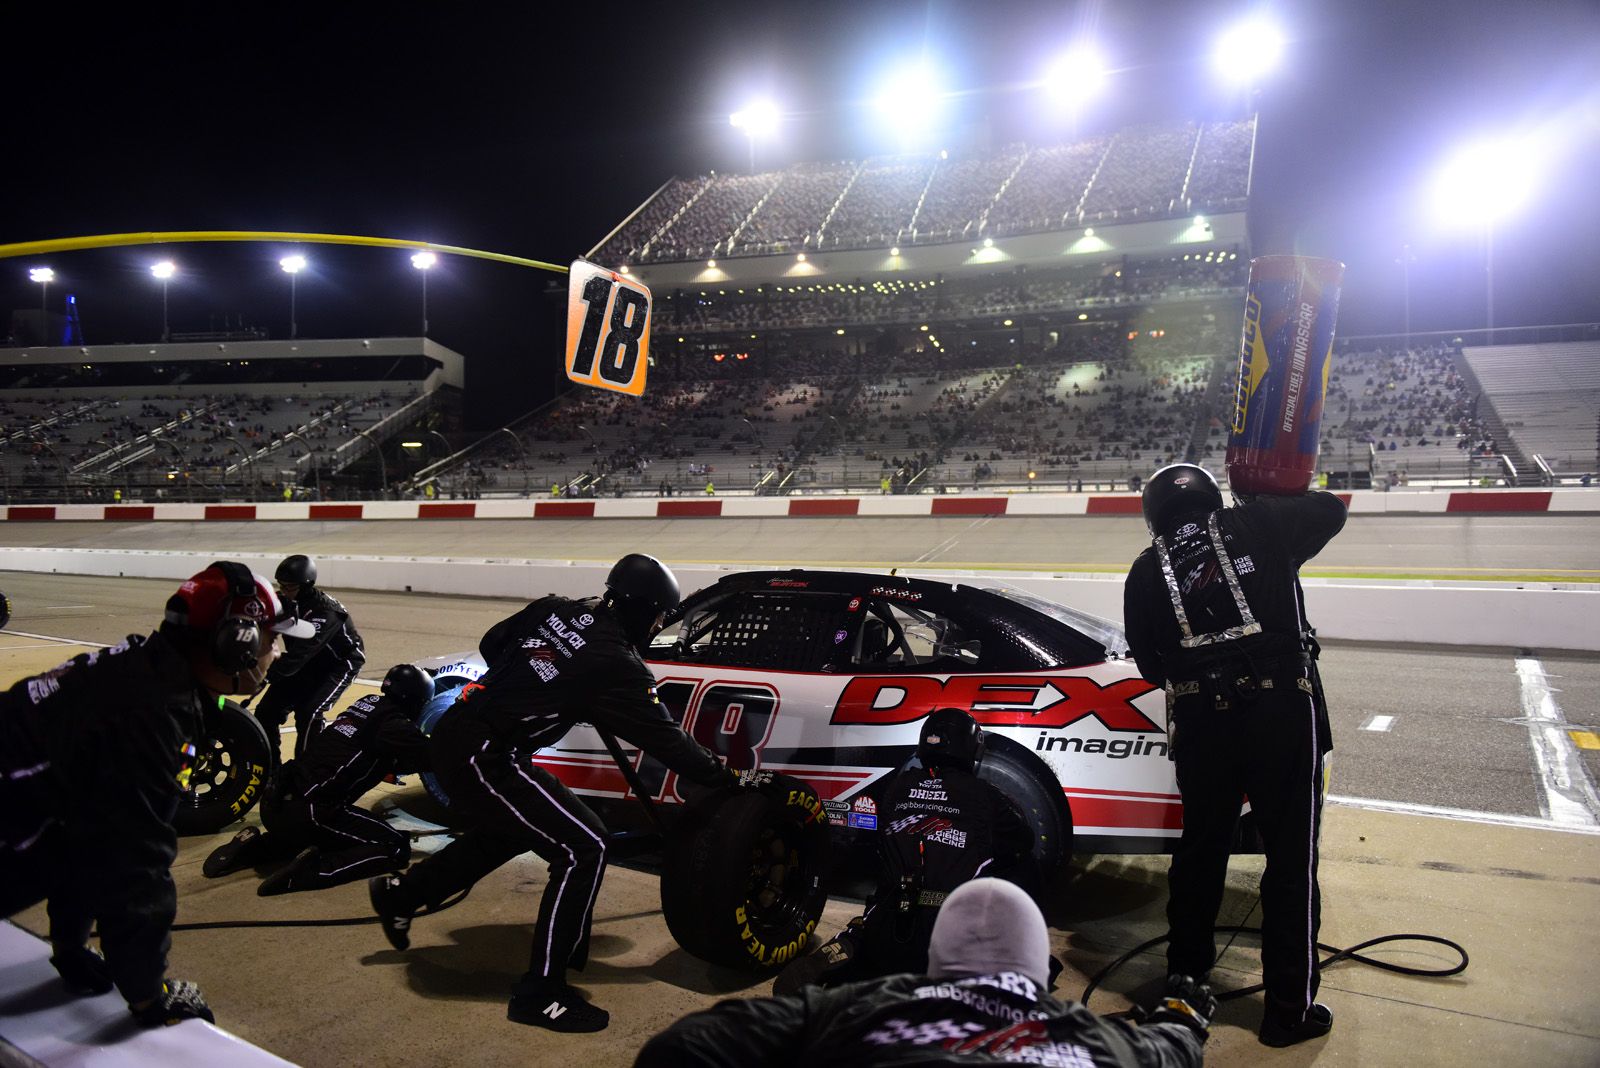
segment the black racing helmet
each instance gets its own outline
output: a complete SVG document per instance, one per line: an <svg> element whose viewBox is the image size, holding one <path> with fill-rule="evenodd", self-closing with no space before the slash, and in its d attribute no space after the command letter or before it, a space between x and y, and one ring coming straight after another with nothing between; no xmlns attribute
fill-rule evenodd
<svg viewBox="0 0 1600 1068"><path fill-rule="evenodd" d="M607 597L632 644L642 647L652 636L657 615L677 609L681 599L680 587L672 571L654 557L634 552L623 557L613 566L606 579Z"/></svg>
<svg viewBox="0 0 1600 1068"><path fill-rule="evenodd" d="M923 723L916 754L925 766L958 769L973 773L981 759L984 747L984 732L968 712L958 708L942 708L931 713Z"/></svg>
<svg viewBox="0 0 1600 1068"><path fill-rule="evenodd" d="M403 663L393 666L386 674L380 687L383 696L396 703L407 718L414 719L424 706L433 698L435 691L434 679L426 672L412 664Z"/></svg>
<svg viewBox="0 0 1600 1068"><path fill-rule="evenodd" d="M1152 536L1158 536L1169 531L1179 518L1199 512L1209 512L1222 508L1224 504L1222 493L1214 477L1202 467L1192 464L1180 463L1167 466L1154 473L1145 485L1142 494L1142 508L1147 527Z"/></svg>
<svg viewBox="0 0 1600 1068"><path fill-rule="evenodd" d="M315 563L308 555L296 554L287 557L280 563L275 572L275 580L280 585L314 586L317 579L317 569Z"/></svg>

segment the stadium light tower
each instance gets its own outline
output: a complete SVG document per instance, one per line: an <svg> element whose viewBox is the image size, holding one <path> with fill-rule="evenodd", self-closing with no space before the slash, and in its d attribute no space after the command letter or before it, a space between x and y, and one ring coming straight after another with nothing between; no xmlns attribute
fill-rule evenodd
<svg viewBox="0 0 1600 1068"><path fill-rule="evenodd" d="M291 281L291 326L290 339L297 338L296 304L296 289L297 275L307 267L307 260L303 255L296 254L284 257L280 261L280 266L283 271L289 274Z"/></svg>
<svg viewBox="0 0 1600 1068"><path fill-rule="evenodd" d="M428 331L427 296L427 280L429 271L438 263L437 255L431 251L421 251L411 256L411 264L421 274L422 282L422 335L425 339Z"/></svg>
<svg viewBox="0 0 1600 1068"><path fill-rule="evenodd" d="M1053 62L1045 73L1044 86L1049 96L1057 105L1075 110L1098 94L1104 87L1107 77L1107 69L1103 56L1093 45L1086 43L1076 44Z"/></svg>
<svg viewBox="0 0 1600 1068"><path fill-rule="evenodd" d="M1497 224L1514 214L1532 198L1538 182L1538 164L1546 153L1528 138L1513 136L1483 140L1466 146L1445 160L1435 177L1431 195L1436 216L1445 225L1477 229L1484 237L1485 257L1487 342L1493 344L1494 318L1494 288L1493 269L1494 237Z"/></svg>
<svg viewBox="0 0 1600 1068"><path fill-rule="evenodd" d="M164 344L169 340L168 305L168 288L171 278L175 275L176 267L172 261L168 260L151 265L151 275L161 282L163 322L161 339Z"/></svg>
<svg viewBox="0 0 1600 1068"><path fill-rule="evenodd" d="M756 165L755 147L757 139L768 139L776 133L781 117L781 112L777 105L769 99L762 98L752 102L744 108L730 114L730 126L743 131L748 141L751 173L755 173Z"/></svg>
<svg viewBox="0 0 1600 1068"><path fill-rule="evenodd" d="M48 322L47 301L48 286L55 278L53 269L48 267L36 267L30 269L29 275L31 280L41 285L41 318L40 322L41 336L41 343L46 345L50 343Z"/></svg>
<svg viewBox="0 0 1600 1068"><path fill-rule="evenodd" d="M1262 17L1254 17L1231 27L1218 38L1212 55L1213 65L1222 80L1247 87L1253 86L1276 67L1281 59L1285 45L1284 35L1277 25Z"/></svg>
<svg viewBox="0 0 1600 1068"><path fill-rule="evenodd" d="M874 108L906 138L928 131L937 116L944 93L941 80L930 60L924 59L894 70L886 77L873 101Z"/></svg>

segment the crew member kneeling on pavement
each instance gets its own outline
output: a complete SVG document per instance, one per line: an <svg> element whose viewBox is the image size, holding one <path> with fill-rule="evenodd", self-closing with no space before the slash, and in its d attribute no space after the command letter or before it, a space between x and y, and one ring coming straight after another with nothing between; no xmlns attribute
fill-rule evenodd
<svg viewBox="0 0 1600 1068"><path fill-rule="evenodd" d="M1215 962L1214 927L1241 807L1247 795L1268 861L1261 885L1266 1006L1259 1037L1266 1045L1285 1046L1327 1033L1332 1011L1314 1001L1319 984L1316 942L1321 918L1317 872L1324 757L1331 748L1325 712L1318 696L1297 584L1298 569L1338 533L1347 518L1344 504L1329 492L1313 491L1297 496L1262 496L1227 509L1214 477L1197 465L1179 464L1156 471L1143 491L1143 513L1154 542L1133 563L1125 585L1125 618L1129 647L1144 678L1167 689L1172 754L1183 804L1183 831L1170 868L1168 971L1203 981Z"/></svg>
<svg viewBox="0 0 1600 1068"><path fill-rule="evenodd" d="M285 557L274 574L282 597L301 619L310 623L314 631L309 639L286 639L284 654L269 672L269 688L256 704L255 712L270 738L274 738L292 711L296 725L295 758L302 756L312 737L324 726L324 714L331 709L365 663L363 642L343 604L317 587L317 567L310 557L298 554Z"/></svg>
<svg viewBox="0 0 1600 1068"><path fill-rule="evenodd" d="M1019 868L1030 867L1035 836L1007 796L975 774L984 748L984 733L967 711L948 707L931 713L923 723L917 750L918 766L909 767L893 780L880 807L880 867L877 886L865 913L814 955L798 959L774 984L774 993L791 993L808 980L832 985L901 972L921 974L927 969L929 941L940 906L952 890L981 875L1012 877L1014 881L1031 882Z"/></svg>
<svg viewBox="0 0 1600 1068"><path fill-rule="evenodd" d="M423 906L435 907L518 855L531 850L549 863L549 879L540 903L529 971L514 987L507 1018L560 1031L597 1031L608 1025L609 1013L584 1001L566 982L566 970L585 966L593 907L605 868L606 830L594 813L551 774L531 762L534 752L557 742L579 721L618 735L691 782L710 787L734 786L737 777L675 724L656 697L654 677L639 655L679 600L679 586L671 571L651 556L630 553L610 570L603 598L582 600L546 596L491 628L479 644L488 672L466 687L435 728L432 737L433 771L469 829L444 849L416 865L405 876L370 880L371 899L392 945L405 950L411 918Z"/></svg>
<svg viewBox="0 0 1600 1068"><path fill-rule="evenodd" d="M251 825L213 853L202 866L205 875L215 878L256 864L295 856L290 864L266 878L257 889L260 896L321 889L405 868L411 855L410 838L355 802L386 777L430 769L429 740L414 723L435 690L431 676L412 664L398 664L385 675L380 693L361 696L313 739L302 758L286 763L262 799L262 820L265 833Z"/></svg>
<svg viewBox="0 0 1600 1068"><path fill-rule="evenodd" d="M0 697L0 917L47 899L53 963L71 992L98 995L118 988L141 1024L150 1026L213 1016L194 983L164 978L177 897L170 872L178 841L172 822L204 731L204 715L225 694L251 694L261 685L278 650L276 634L310 634L310 626L285 613L267 582L241 564L222 561L187 580L167 602L164 621L153 635L131 635L121 644L81 655L45 673L20 681ZM92 926L98 924L104 958L87 947Z"/></svg>
<svg viewBox="0 0 1600 1068"><path fill-rule="evenodd" d="M888 1064L955 1064L1011 1061L1051 1065L1180 1068L1199 1065L1215 1001L1199 983L1169 992L1140 1025L1100 1018L1080 1004L1055 1000L1047 991L1050 956L1048 930L1037 904L1016 885L999 879L978 878L953 891L939 910L929 946L927 975L899 975L832 988L808 987L796 996L730 1000L684 1018L645 1044L635 1068L806 1066L834 1068Z"/></svg>

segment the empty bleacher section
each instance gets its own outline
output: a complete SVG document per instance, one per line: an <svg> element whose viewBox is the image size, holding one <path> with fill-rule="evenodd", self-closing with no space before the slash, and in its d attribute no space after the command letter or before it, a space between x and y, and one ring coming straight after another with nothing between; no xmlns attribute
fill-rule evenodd
<svg viewBox="0 0 1600 1068"><path fill-rule="evenodd" d="M608 265L676 262L715 257L876 248L1041 232L1085 225L1176 217L1198 212L1238 210L1248 193L1255 120L1139 127L1066 145L1040 146L1009 145L989 155L923 155L874 157L863 161L810 164L754 175L714 175L669 181L593 252L593 259Z"/></svg>
<svg viewBox="0 0 1600 1068"><path fill-rule="evenodd" d="M1466 347L1463 357L1502 423L1527 457L1539 455L1558 479L1595 471L1600 465L1600 340L1575 342Z"/></svg>
<svg viewBox="0 0 1600 1068"><path fill-rule="evenodd" d="M422 339L371 339L350 341L253 342L227 345L193 344L0 351L0 485L8 500L222 500L318 496L324 480L333 488L372 446L412 425L456 395L461 378L461 356Z"/></svg>

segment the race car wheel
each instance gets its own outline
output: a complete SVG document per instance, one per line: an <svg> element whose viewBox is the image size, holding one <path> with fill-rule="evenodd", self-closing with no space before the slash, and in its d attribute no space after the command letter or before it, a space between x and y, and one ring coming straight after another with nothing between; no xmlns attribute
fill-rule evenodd
<svg viewBox="0 0 1600 1068"><path fill-rule="evenodd" d="M669 930L682 948L708 963L756 971L774 971L804 952L813 938L826 900L825 876L829 859L829 828L816 793L797 779L777 775L772 783L759 788L731 788L708 795L687 806L668 841L661 879L662 907Z"/></svg>
<svg viewBox="0 0 1600 1068"><path fill-rule="evenodd" d="M1041 874L1045 876L1071 862L1073 844L1073 827L1070 809L1058 787L1052 791L1045 782L1054 782L1047 769L1029 767L1027 756L996 750L993 744L984 756L978 768L979 777L995 786L1015 803L1036 837L1034 856Z"/></svg>
<svg viewBox="0 0 1600 1068"><path fill-rule="evenodd" d="M189 772L188 787L181 796L173 824L180 835L213 834L239 820L258 802L271 770L276 764L276 748L255 716L230 700L204 716L205 736L195 742L196 753Z"/></svg>
<svg viewBox="0 0 1600 1068"><path fill-rule="evenodd" d="M0 592L0 628L4 628L9 622L11 615L11 605L8 597Z"/></svg>
<svg viewBox="0 0 1600 1068"><path fill-rule="evenodd" d="M434 697L425 705L416 724L423 734L430 736L444 714L451 706L468 680L452 676L436 677L436 688ZM429 795L442 806L449 808L449 798L432 772L423 772L420 777Z"/></svg>

